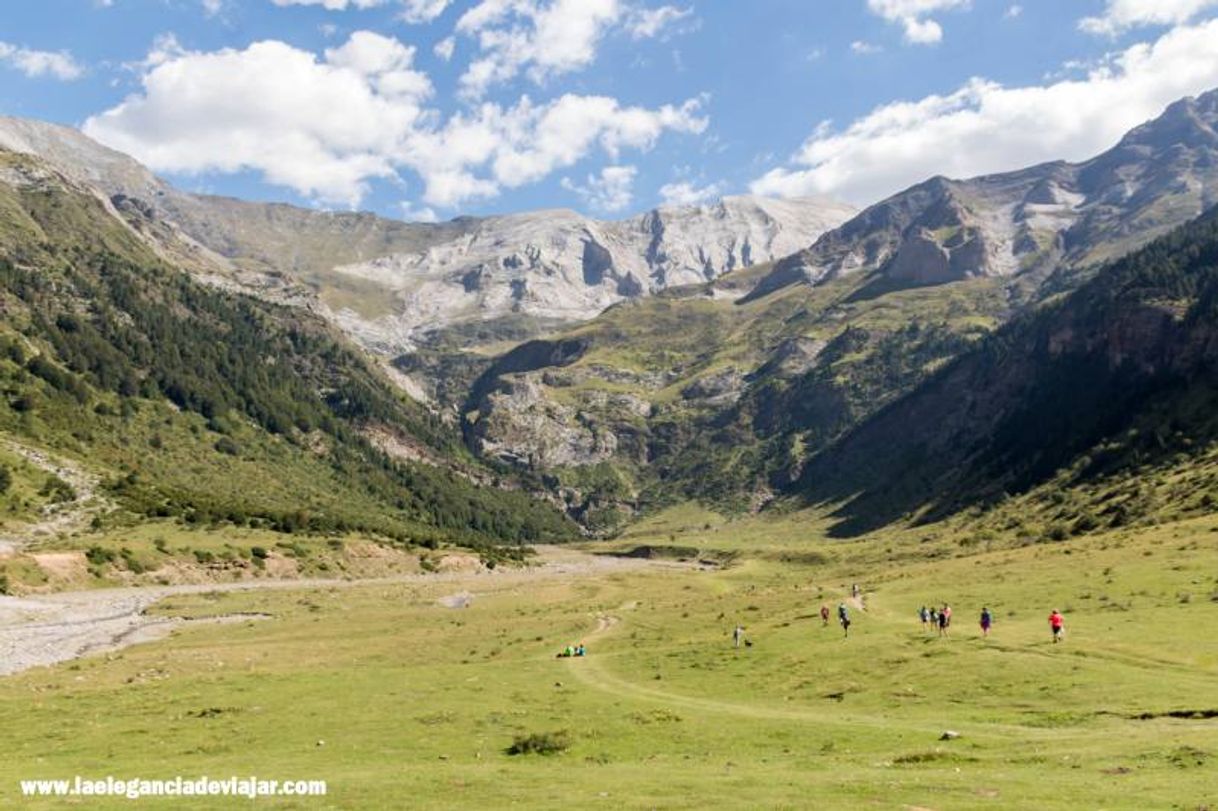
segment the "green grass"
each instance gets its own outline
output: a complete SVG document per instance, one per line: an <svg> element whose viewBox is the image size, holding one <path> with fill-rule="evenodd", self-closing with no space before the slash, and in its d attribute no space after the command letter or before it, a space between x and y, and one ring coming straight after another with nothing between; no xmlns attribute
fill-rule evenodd
<svg viewBox="0 0 1218 811"><path fill-rule="evenodd" d="M408 799L412 808L557 808L604 803L626 808L836 808L917 806L944 809L1198 808L1218 802L1212 771L1218 752L1218 721L1167 717L1169 712L1215 709L1218 646L1213 607L1218 520L1210 518L987 552L955 544L964 527L938 527L927 542L896 532L847 543L824 541L807 515L731 521L687 505L656 517L621 540L744 550L737 565L718 571L665 570L526 581L482 578L301 592L258 592L174 598L168 612L204 616L242 611L272 614L271 621L181 630L169 640L0 680L0 720L8 736L0 773L0 802L13 800L20 776L255 774L327 779L332 792L325 801L260 801L271 808L386 808ZM855 581L865 586L867 611L855 610L850 640L813 617L823 601L835 605ZM950 639L924 634L914 615L919 604L948 601L956 611ZM570 748L548 755L508 755L509 746L528 737L565 736ZM1053 646L1044 618L1054 606L1067 612L1067 641ZM467 609L444 609L438 597L469 587L477 597ZM984 603L997 617L992 637L980 639L974 619ZM590 647L586 660L556 660L553 653L577 640ZM743 623L754 646L732 650L728 632ZM125 807L125 800L90 807Z"/></svg>

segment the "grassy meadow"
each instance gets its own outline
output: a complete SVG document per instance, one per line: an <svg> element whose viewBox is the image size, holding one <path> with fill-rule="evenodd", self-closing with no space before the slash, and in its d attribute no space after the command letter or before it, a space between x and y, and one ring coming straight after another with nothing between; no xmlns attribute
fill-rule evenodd
<svg viewBox="0 0 1218 811"><path fill-rule="evenodd" d="M0 764L0 805L58 809L65 801L20 799L19 778L239 775L328 780L327 798L257 800L266 808L644 808L1201 809L1218 804L1218 570L1214 569L1218 517L1021 546L961 547L948 528L920 539L910 531L846 542L821 540L817 522L803 515L731 521L685 506L643 523L613 546L693 547L729 564L713 569L671 567L542 575L514 573L309 590L216 593L170 598L154 610L168 615L202 617L240 612L269 613L270 620L186 627L165 640L0 679L0 721L7 740ZM822 628L817 609L846 599L855 581L865 589L847 640L836 625ZM923 630L915 616L919 605L945 602L955 609L948 639ZM1066 640L1052 645L1046 619L1053 607L1066 612ZM515 741L529 735L551 754L507 754ZM249 800L171 801L174 808L226 808ZM983 604L996 615L991 638L981 639L976 618ZM475 595L468 608L446 608L440 598L465 590ZM587 644L587 659L555 659L564 644ZM739 622L753 645L733 650L730 630ZM99 800L81 807L131 807L128 800Z"/></svg>

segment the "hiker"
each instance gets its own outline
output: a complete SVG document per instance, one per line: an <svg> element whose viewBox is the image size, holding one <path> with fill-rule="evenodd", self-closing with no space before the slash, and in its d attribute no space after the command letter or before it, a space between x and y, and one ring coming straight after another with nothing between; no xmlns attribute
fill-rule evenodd
<svg viewBox="0 0 1218 811"><path fill-rule="evenodd" d="M559 658L567 658L571 657L575 655L575 649L573 645L568 645L556 656Z"/></svg>
<svg viewBox="0 0 1218 811"><path fill-rule="evenodd" d="M586 655L586 651L584 643L580 642L576 647L574 652L574 656L579 657L583 657Z"/></svg>
<svg viewBox="0 0 1218 811"><path fill-rule="evenodd" d="M918 612L921 623L925 632L928 628L931 617L931 612L926 605L922 605Z"/></svg>
<svg viewBox="0 0 1218 811"><path fill-rule="evenodd" d="M940 612L941 615L945 617L945 622L946 626L950 626L952 610L949 604L944 604Z"/></svg>
<svg viewBox="0 0 1218 811"><path fill-rule="evenodd" d="M856 600L859 596L861 591L860 587L856 582L852 586L852 595Z"/></svg>
<svg viewBox="0 0 1218 811"><path fill-rule="evenodd" d="M839 621L843 629L845 637L848 637L848 630L850 625L850 621L846 605L844 602L839 604L838 613Z"/></svg>
<svg viewBox="0 0 1218 811"><path fill-rule="evenodd" d="M737 625L733 632L733 640L735 648L739 648L744 640L744 626Z"/></svg>
<svg viewBox="0 0 1218 811"><path fill-rule="evenodd" d="M938 627L938 612L933 606L929 608L929 615L930 623L932 627Z"/></svg>
<svg viewBox="0 0 1218 811"><path fill-rule="evenodd" d="M1064 630L1064 616L1055 608L1049 617L1049 623L1051 627L1053 638L1055 644L1061 640Z"/></svg>
<svg viewBox="0 0 1218 811"><path fill-rule="evenodd" d="M992 615L988 607L983 607L980 616L980 626L984 637L988 637L993 620Z"/></svg>
<svg viewBox="0 0 1218 811"><path fill-rule="evenodd" d="M827 604L822 604L820 610L820 614L822 621L822 627L827 627L829 622L830 614L830 610Z"/></svg>
<svg viewBox="0 0 1218 811"><path fill-rule="evenodd" d="M948 635L949 615L946 611L940 610L937 615L938 633L939 637L944 637Z"/></svg>

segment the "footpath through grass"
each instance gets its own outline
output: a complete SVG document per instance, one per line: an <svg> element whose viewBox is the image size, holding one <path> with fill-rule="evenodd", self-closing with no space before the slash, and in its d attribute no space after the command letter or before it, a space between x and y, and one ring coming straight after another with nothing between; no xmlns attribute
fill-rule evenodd
<svg viewBox="0 0 1218 811"><path fill-rule="evenodd" d="M413 583L307 592L268 591L174 598L165 611L178 614L270 613L271 621L184 629L169 640L0 680L0 722L7 736L0 762L0 805L59 809L65 802L21 800L17 780L40 777L225 777L232 775L328 780L326 799L258 800L265 808L741 808L1124 809L1213 807L1218 801L1218 520L1204 519L1156 528L961 556L888 551L892 537L845 544L798 540L801 517L797 516L767 526L759 522L681 533L680 544L740 552L735 565L716 571L667 569L522 581L482 576L459 582ZM853 607L850 639L819 621L820 604L836 607L856 581L863 585L866 610ZM920 604L952 604L953 624L947 639L923 630L915 615ZM1067 639L1052 645L1046 619L1053 607L1066 613ZM466 589L475 596L469 608L446 608L439 598ZM995 613L994 633L982 640L976 621L983 604ZM583 640L588 658L555 660L560 647ZM172 808L219 808L250 802L214 799ZM735 650L729 634L741 623L753 645ZM775 538L751 557L740 538ZM81 806L129 809L127 799Z"/></svg>

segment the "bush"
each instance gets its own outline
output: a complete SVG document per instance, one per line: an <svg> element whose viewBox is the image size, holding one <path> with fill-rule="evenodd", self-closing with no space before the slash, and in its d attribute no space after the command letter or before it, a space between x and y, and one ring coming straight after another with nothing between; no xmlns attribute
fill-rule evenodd
<svg viewBox="0 0 1218 811"><path fill-rule="evenodd" d="M217 440L214 446L218 452L233 456L237 456L241 454L241 449L240 445L228 436L223 436Z"/></svg>
<svg viewBox="0 0 1218 811"><path fill-rule="evenodd" d="M525 755L529 754L552 755L560 753L569 749L571 744L568 733L564 730L554 732L536 733L516 736L512 744L505 752L509 755Z"/></svg>
<svg viewBox="0 0 1218 811"><path fill-rule="evenodd" d="M89 548L85 554L87 561L94 566L99 566L113 562L116 558L115 553L111 550L95 545Z"/></svg>
<svg viewBox="0 0 1218 811"><path fill-rule="evenodd" d="M261 560L265 560L268 555L267 549L261 546L252 546L250 552L251 556L255 559Z"/></svg>
<svg viewBox="0 0 1218 811"><path fill-rule="evenodd" d="M12 485L12 475L11 471L7 466L0 464L0 495L8 492Z"/></svg>

